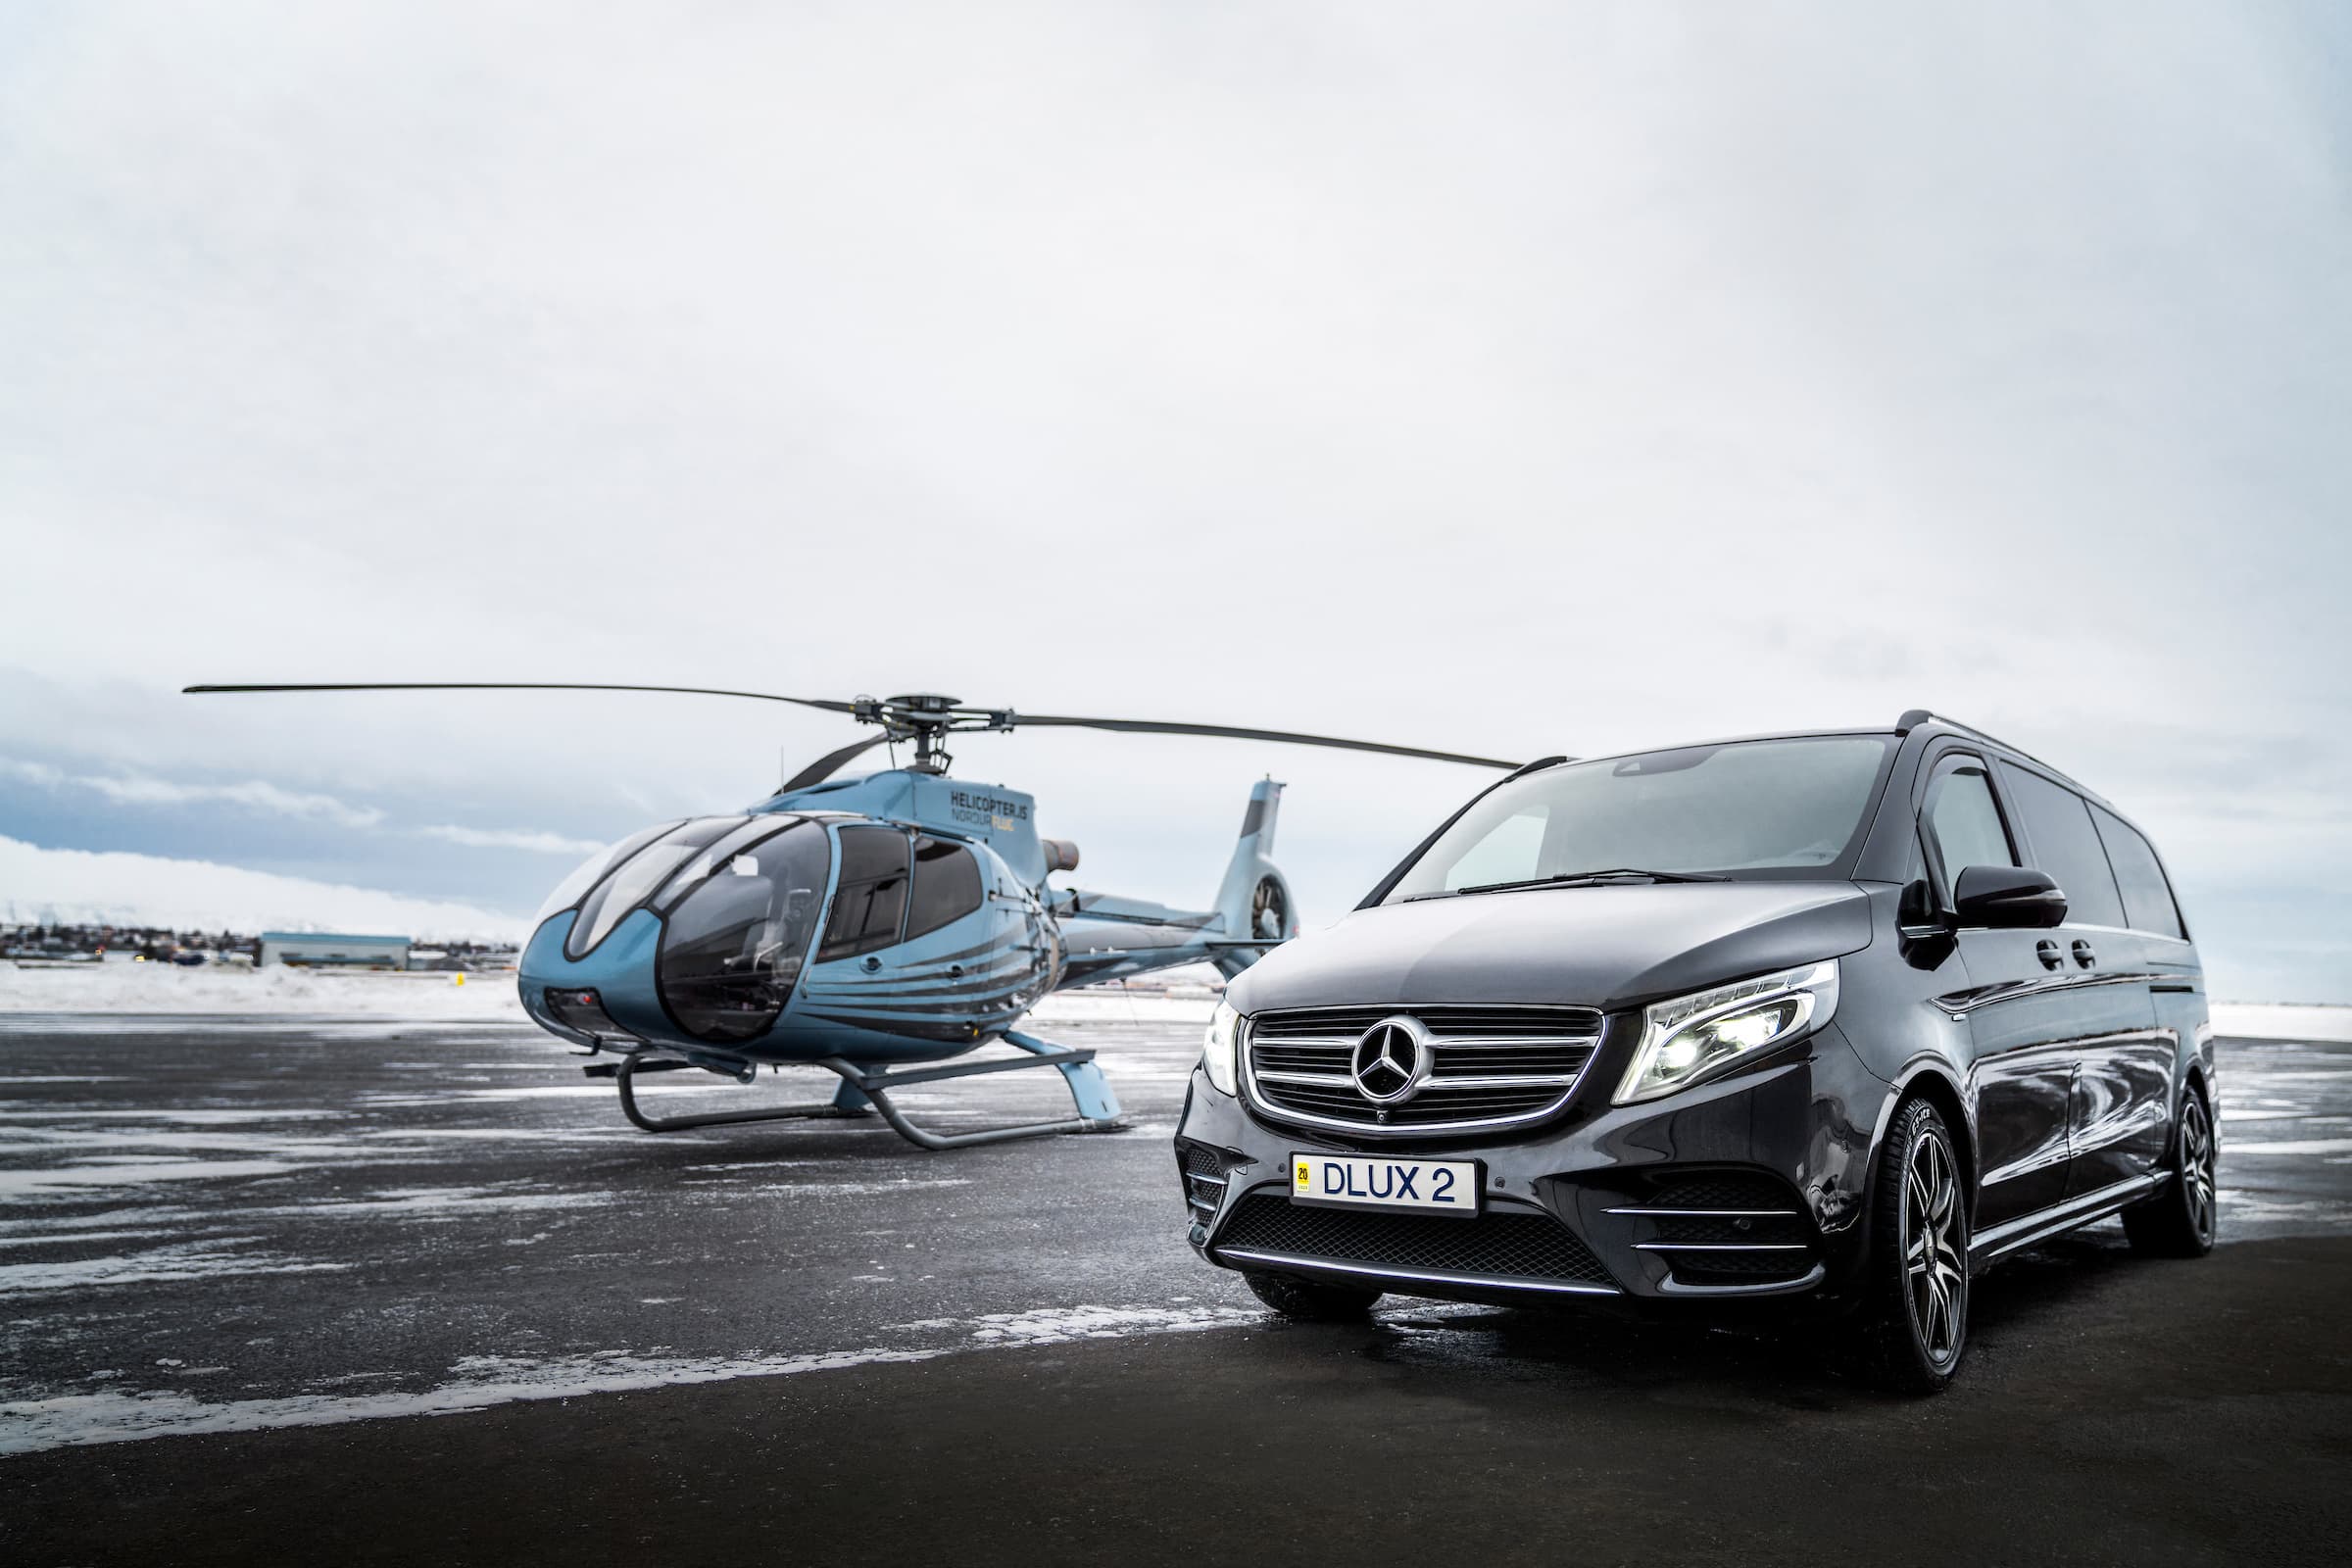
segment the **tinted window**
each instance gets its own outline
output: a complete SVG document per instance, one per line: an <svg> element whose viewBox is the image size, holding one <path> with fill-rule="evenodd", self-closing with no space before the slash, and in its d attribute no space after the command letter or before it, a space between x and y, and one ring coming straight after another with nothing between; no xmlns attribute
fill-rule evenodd
<svg viewBox="0 0 2352 1568"><path fill-rule="evenodd" d="M984 899L981 873L975 857L964 847L920 835L915 839L913 880L906 933L908 940L935 931L981 907Z"/></svg>
<svg viewBox="0 0 2352 1568"><path fill-rule="evenodd" d="M1819 876L1848 853L1860 833L1891 738L1833 736L1701 746L1547 768L1494 788L1461 815L1398 880L1389 901L1498 883L1622 867L1740 875Z"/></svg>
<svg viewBox="0 0 2352 1568"><path fill-rule="evenodd" d="M2177 939L2186 936L2173 892L2153 849L2141 835L2108 811L2093 807L2092 813L2118 882L2129 924L2135 929Z"/></svg>
<svg viewBox="0 0 2352 1568"><path fill-rule="evenodd" d="M2024 770L2003 765L2003 779L2021 816L2035 865L2053 878L2068 900L2068 922L2121 927L2125 924L2121 900L2104 849L2091 820L2087 804L2072 791Z"/></svg>
<svg viewBox="0 0 2352 1568"><path fill-rule="evenodd" d="M808 821L781 827L772 821L757 824L765 835L750 842L736 834L705 851L696 862L707 868L665 917L659 970L662 996L680 1025L700 1039L745 1041L767 1031L789 999L812 937L831 855L823 828Z"/></svg>
<svg viewBox="0 0 2352 1568"><path fill-rule="evenodd" d="M826 961L895 945L898 940L906 899L908 872L908 839L904 832L880 827L849 827L839 830L841 866L834 906L817 957Z"/></svg>
<svg viewBox="0 0 2352 1568"><path fill-rule="evenodd" d="M1931 784L1922 812L1922 830L1940 863L1947 891L1963 869L1971 865L2006 866L2018 863L1983 764L1972 761L1943 770Z"/></svg>

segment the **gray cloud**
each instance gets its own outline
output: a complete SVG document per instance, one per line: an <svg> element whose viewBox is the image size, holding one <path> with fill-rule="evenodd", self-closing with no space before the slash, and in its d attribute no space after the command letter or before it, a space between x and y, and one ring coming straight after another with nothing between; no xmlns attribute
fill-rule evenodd
<svg viewBox="0 0 2352 1568"><path fill-rule="evenodd" d="M112 776L68 773L50 764L0 758L0 773L50 790L69 789L89 791L118 806L180 806L220 803L270 815L315 818L347 828L370 828L383 821L383 812L372 808L355 807L327 795L289 790L260 779L221 784L177 782L146 775Z"/></svg>
<svg viewBox="0 0 2352 1568"><path fill-rule="evenodd" d="M603 841L570 838L545 831L514 830L486 830L445 824L418 828L417 833L466 848L503 848L556 856L583 857L605 848Z"/></svg>

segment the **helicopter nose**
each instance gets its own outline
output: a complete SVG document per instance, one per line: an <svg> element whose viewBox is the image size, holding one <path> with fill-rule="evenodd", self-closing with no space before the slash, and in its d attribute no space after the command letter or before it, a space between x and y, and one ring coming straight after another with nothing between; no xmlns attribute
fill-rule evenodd
<svg viewBox="0 0 2352 1568"><path fill-rule="evenodd" d="M588 956L576 960L565 956L565 941L577 917L577 910L564 910L544 921L525 948L517 973L519 999L535 1022L570 1039L630 1049L672 1032L662 1015L653 972L659 933L659 920L644 910L635 911Z"/></svg>
<svg viewBox="0 0 2352 1568"><path fill-rule="evenodd" d="M583 994L593 992L603 1019L637 1041L741 1043L772 1028L797 984L831 869L831 842L825 827L791 814L750 814L659 825L592 860L551 899L519 967L524 1004L543 1026L598 1040L609 1034Z"/></svg>

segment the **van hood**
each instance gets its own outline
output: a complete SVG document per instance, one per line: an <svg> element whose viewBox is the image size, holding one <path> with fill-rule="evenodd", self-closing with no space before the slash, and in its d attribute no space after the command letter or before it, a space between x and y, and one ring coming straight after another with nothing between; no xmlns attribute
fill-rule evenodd
<svg viewBox="0 0 2352 1568"><path fill-rule="evenodd" d="M1358 910L1336 926L1275 948L1232 983L1227 999L1243 1012L1308 1006L1465 1004L1578 1004L1616 1010L1743 977L1846 955L1869 945L1872 923L1867 897L1851 882L1734 881L1561 887L1430 899Z"/></svg>

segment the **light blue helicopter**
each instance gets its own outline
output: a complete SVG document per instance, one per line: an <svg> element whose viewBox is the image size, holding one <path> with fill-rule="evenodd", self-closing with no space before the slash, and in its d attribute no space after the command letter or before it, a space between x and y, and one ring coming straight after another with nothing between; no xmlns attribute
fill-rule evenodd
<svg viewBox="0 0 2352 1568"><path fill-rule="evenodd" d="M1233 976L1298 929L1290 887L1270 858L1282 785L1269 778L1254 785L1212 907L1196 911L1050 884L1079 863L1076 845L1038 835L1029 794L949 778L948 733L1054 726L1280 741L1513 769L1501 760L1283 731L974 709L936 693L836 701L709 689L566 683L347 683L188 686L187 693L529 689L672 692L787 702L841 712L882 731L819 759L746 811L655 824L591 858L556 889L538 914L518 967L521 1002L538 1024L593 1054L616 1055L584 1070L615 1079L623 1114L647 1132L792 1118L879 1115L907 1140L931 1150L1122 1126L1120 1106L1088 1049L1054 1045L1014 1027L1042 997L1057 989L1202 960ZM1075 1102L1075 1117L947 1135L917 1127L890 1098L903 1086L1049 1065L1060 1071ZM760 1065L821 1066L842 1079L829 1102L654 1117L637 1102L636 1074L697 1068L750 1083ZM909 765L836 779L841 765L880 745L912 744ZM993 1041L1014 1049L1014 1056L952 1061Z"/></svg>

